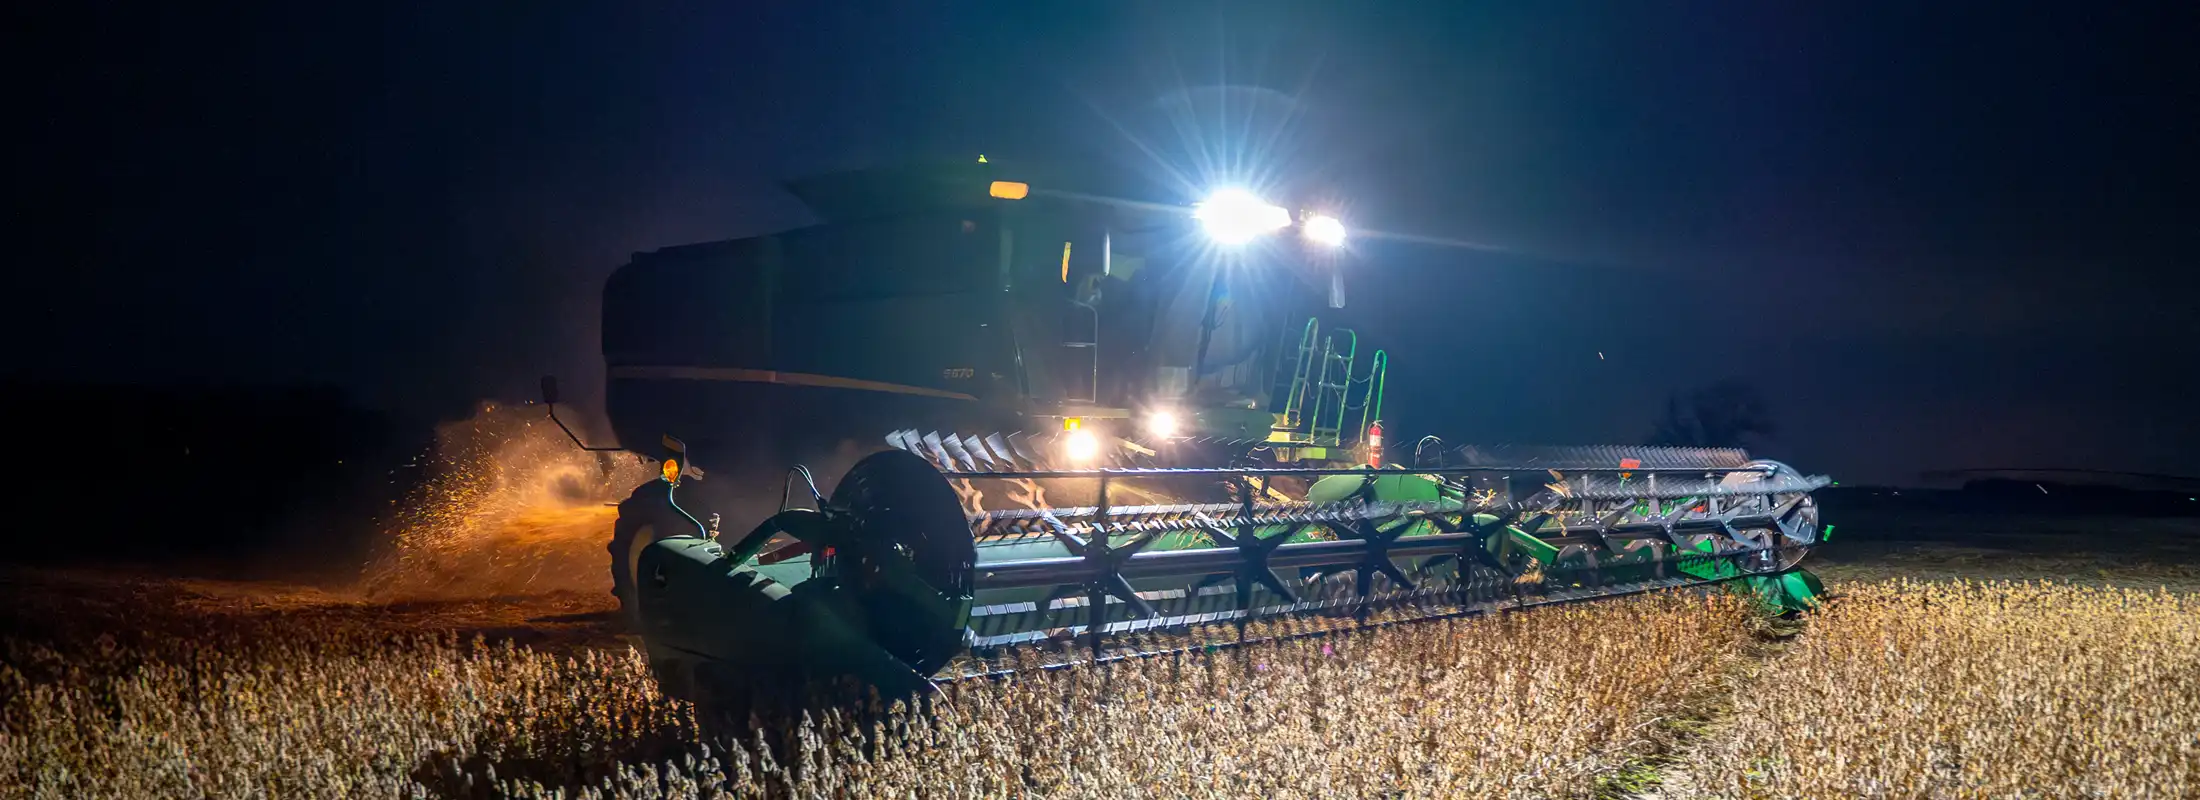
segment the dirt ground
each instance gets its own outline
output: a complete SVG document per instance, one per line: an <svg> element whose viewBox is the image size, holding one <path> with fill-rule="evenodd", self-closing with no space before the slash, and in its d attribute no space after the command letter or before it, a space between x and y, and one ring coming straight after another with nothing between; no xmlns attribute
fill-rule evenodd
<svg viewBox="0 0 2200 800"><path fill-rule="evenodd" d="M467 598L376 600L346 590L272 582L225 581L169 578L146 572L104 573L80 568L60 569L0 569L0 635L34 641L64 643L107 635L126 636L135 631L186 631L222 618L257 617L307 625L333 623L352 628L386 630L392 633L450 632L550 650L626 646L611 622L616 603L608 594L567 590Z"/></svg>

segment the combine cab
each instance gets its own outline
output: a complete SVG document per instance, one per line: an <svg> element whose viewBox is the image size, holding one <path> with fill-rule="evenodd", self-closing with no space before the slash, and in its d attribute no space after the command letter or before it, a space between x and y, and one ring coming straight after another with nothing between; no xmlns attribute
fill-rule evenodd
<svg viewBox="0 0 2200 800"><path fill-rule="evenodd" d="M701 700L731 672L853 676L897 692L979 668L970 658L1029 644L1098 659L1121 653L1130 632L1230 629L1262 616L1303 614L1348 624L1371 616L1449 614L1731 582L1784 609L1812 603L1817 581L1795 567L1820 529L1809 492L1828 482L1731 449L1418 447L1411 469L1383 465L1380 423L1386 354L1362 356L1354 333L1322 330L1310 312L1343 299L1332 263L1344 232L1334 219L1225 194L1193 209L1074 196L982 165L837 176L794 186L827 222L787 234L642 253L606 286L604 331L610 417L623 443L662 462L662 474L623 502L610 549L615 589L666 685Z"/></svg>

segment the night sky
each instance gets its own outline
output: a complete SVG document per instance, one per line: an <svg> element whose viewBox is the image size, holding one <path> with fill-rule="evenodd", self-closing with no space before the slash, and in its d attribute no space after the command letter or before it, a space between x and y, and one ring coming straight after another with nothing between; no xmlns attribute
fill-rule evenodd
<svg viewBox="0 0 2200 800"><path fill-rule="evenodd" d="M2100 4L1650 3L694 3L393 3L57 4L14 20L11 183L16 193L8 371L21 378L138 382L331 381L370 406L413 417L460 414L475 397L527 398L535 375L558 372L585 398L601 373L594 320L601 281L634 250L769 232L809 221L780 179L923 157L1107 163L1144 176L1171 202L1213 177L1259 177L1345 200L1354 226L1426 240L1359 238L1348 320L1392 351L1392 427L1464 442L1641 442L1668 394L1730 376L1761 385L1782 431L1758 452L1851 482L1911 480L1919 470L1978 466L2077 467L2195 473L2196 419L2200 141L2194 20Z"/></svg>

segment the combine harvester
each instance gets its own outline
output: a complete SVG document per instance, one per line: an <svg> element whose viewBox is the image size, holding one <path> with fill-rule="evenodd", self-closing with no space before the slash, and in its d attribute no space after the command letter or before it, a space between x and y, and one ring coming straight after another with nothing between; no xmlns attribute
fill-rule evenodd
<svg viewBox="0 0 2200 800"><path fill-rule="evenodd" d="M1131 633L1237 629L1254 619L1300 614L1347 626L1367 619L1451 615L1714 584L1743 586L1777 609L1805 608L1821 588L1797 563L1817 541L1819 517L1809 493L1829 482L1729 448L1450 448L1424 437L1407 468L1384 463L1381 416L1386 354L1361 359L1351 331L1323 332L1307 311L1344 301L1336 263L1347 233L1336 218L1269 205L1244 192L1223 192L1192 208L1116 201L1002 179L986 164L834 176L791 187L827 221L792 233L640 253L607 284L604 317L608 413L619 438L663 470L622 504L609 549L616 595L668 691L705 701L734 674L848 675L894 692L983 671L986 658L1020 645L1092 660L1138 655ZM800 464L849 463L828 486ZM719 535L724 522L762 520ZM555 418L556 382L543 382Z"/></svg>

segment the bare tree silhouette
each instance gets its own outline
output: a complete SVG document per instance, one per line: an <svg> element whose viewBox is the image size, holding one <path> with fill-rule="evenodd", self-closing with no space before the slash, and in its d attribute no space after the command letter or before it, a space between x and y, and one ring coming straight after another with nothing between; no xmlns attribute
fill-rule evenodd
<svg viewBox="0 0 2200 800"><path fill-rule="evenodd" d="M1728 378L1668 399L1665 414L1656 422L1650 444L1662 445L1737 447L1749 447L1776 433L1777 427L1760 392L1752 385L1739 379Z"/></svg>

